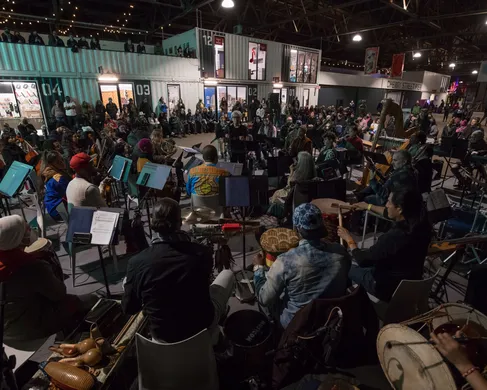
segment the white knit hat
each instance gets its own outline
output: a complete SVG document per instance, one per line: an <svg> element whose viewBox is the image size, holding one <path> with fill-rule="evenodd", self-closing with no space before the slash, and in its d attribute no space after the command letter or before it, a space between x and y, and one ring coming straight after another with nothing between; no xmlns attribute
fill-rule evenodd
<svg viewBox="0 0 487 390"><path fill-rule="evenodd" d="M21 243L24 237L26 228L26 224L24 220L21 216L17 215L11 215L0 218L0 250L4 251L13 249L18 247Z"/></svg>

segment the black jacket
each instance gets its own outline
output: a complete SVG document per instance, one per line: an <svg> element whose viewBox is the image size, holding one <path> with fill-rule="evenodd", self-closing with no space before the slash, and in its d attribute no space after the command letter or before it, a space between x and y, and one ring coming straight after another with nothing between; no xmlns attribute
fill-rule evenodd
<svg viewBox="0 0 487 390"><path fill-rule="evenodd" d="M373 275L376 282L376 296L380 299L387 301L390 300L395 290L403 279L416 280L422 279L423 267L431 238L431 227L425 218L415 226L412 232L409 232L408 225L403 221L394 224L392 228L378 238L377 243L368 249L354 249L352 252L353 259L357 262L360 267L373 267Z"/></svg>
<svg viewBox="0 0 487 390"><path fill-rule="evenodd" d="M214 308L209 295L210 275L212 271L212 256L210 251L204 246L184 240L177 239L173 241L156 243L130 259L128 265L124 296L122 300L122 305L126 313L133 314L143 309L144 313L148 318L152 335L156 339L168 342L177 342L193 336L203 329L210 326L214 317Z"/></svg>
<svg viewBox="0 0 487 390"><path fill-rule="evenodd" d="M46 45L45 44L41 36L31 33L28 40L29 44L44 45Z"/></svg>
<svg viewBox="0 0 487 390"><path fill-rule="evenodd" d="M124 45L124 51L127 52L134 52L135 50L134 44L130 44L126 43Z"/></svg>

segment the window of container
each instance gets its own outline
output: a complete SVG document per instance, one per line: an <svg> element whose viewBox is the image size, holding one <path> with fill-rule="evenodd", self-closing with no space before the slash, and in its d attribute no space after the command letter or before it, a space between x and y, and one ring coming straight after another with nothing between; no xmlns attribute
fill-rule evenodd
<svg viewBox="0 0 487 390"><path fill-rule="evenodd" d="M260 43L249 42L248 47L249 54L248 67L248 76L249 80L266 80L266 61L267 45Z"/></svg>

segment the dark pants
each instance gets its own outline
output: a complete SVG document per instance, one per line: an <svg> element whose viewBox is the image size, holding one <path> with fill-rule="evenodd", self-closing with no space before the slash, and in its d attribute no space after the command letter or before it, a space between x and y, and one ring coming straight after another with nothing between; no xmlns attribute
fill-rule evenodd
<svg viewBox="0 0 487 390"><path fill-rule="evenodd" d="M447 121L448 119L449 113L447 112L445 112L443 118L443 122Z"/></svg>
<svg viewBox="0 0 487 390"><path fill-rule="evenodd" d="M76 123L76 117L74 116L66 116L67 124L68 127L72 130L74 130L74 127Z"/></svg>
<svg viewBox="0 0 487 390"><path fill-rule="evenodd" d="M367 203L378 206L384 206L385 204L382 198L375 194L374 190L369 186L357 193L357 197L359 201L364 201Z"/></svg>
<svg viewBox="0 0 487 390"><path fill-rule="evenodd" d="M372 267L362 268L356 264L352 264L348 275L351 280L355 283L361 286L369 293L375 296L376 294L376 282L373 276L373 272L374 268Z"/></svg>

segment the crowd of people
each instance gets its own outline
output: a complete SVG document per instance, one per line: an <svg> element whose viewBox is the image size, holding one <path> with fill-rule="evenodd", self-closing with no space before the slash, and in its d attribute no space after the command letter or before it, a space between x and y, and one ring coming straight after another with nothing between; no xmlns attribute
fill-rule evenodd
<svg viewBox="0 0 487 390"><path fill-rule="evenodd" d="M48 36L47 45L50 46L70 48L73 52L77 52L82 49L98 50L102 50L100 42L98 37L92 36L89 41L83 35L76 39L73 34L69 34L67 39L59 36L57 31L52 31ZM1 35L1 41L8 43L27 44L45 46L46 42L36 31L32 31L29 35L27 39L18 31L12 31L6 26ZM154 44L153 55L165 55L189 58L195 58L194 49L191 49L188 44L164 50L160 40ZM142 39L136 46L129 38L124 44L124 51L132 53L147 54L145 43Z"/></svg>
<svg viewBox="0 0 487 390"><path fill-rule="evenodd" d="M428 109L415 110L403 125L408 130L415 129L406 147L393 153L390 171L380 175L374 165L369 163L370 176L355 193L354 213L359 224L364 211L372 211L391 221L393 225L368 249L359 248L352 234L343 227L332 233L324 222L318 205L306 202L296 207L293 203L294 194L303 183L329 180L340 175L340 168L363 163L364 137L379 131L378 112L368 112L364 102L343 107L300 107L297 99L282 105L280 114L273 113L267 101L238 102L230 110L225 100L220 101L218 114L199 99L193 116L181 99L170 109L162 97L154 110L146 99L138 107L131 98L121 109L110 99L106 106L99 100L94 107L85 102L80 107L68 96L63 103L58 100L52 110L53 120L42 145L34 128L24 118L16 129L4 126L0 141L0 150L4 162L3 173L15 160L33 165L40 181L40 190L47 213L60 222L59 206L69 208L79 206L105 207L110 204L107 195L107 180L102 173L117 154L133 160L133 174L137 176L146 162L174 165L175 137L204 132L212 132L221 150L210 144L201 149L203 163L190 169L185 179L180 164L157 197L163 198L154 206L151 226L155 234L149 246L142 231L142 239L126 230L127 253L133 253L127 268L122 306L129 315L144 309L154 339L165 342L178 342L192 336L202 329L209 328L214 343L218 343L218 324L226 313L227 302L233 291L235 278L231 270L223 270L209 286L213 263L211 250L192 241L192 237L183 231L180 204L181 195L204 197L218 195L220 179L230 174L216 164L228 153L232 162L244 164L244 175L251 171L250 160L265 167L271 156L289 162L289 176L272 195L261 217L261 232L276 227L290 228L299 235L299 245L282 253L269 265L263 252L254 258L253 267L256 299L264 312L282 328L286 328L299 310L316 298L337 298L345 296L348 285L354 283L384 301L389 301L402 279L422 279L423 266L432 235L432 229L425 212L422 194L431 191L431 165L432 149L426 138L438 136L438 128ZM24 254L23 248L31 242L29 229L21 217L9 216L0 219L0 278L8 282L18 302L6 309L5 340L39 337L70 326L79 319L93 301L93 297L75 297L67 294L57 266L40 257ZM456 117L443 131L443 136L467 140L470 152L487 153L487 149L478 118L462 125L464 119ZM439 335L436 340L440 351L448 357L455 346L447 336ZM46 277L31 284L26 268L33 265ZM397 125L392 117L383 125L383 136L393 136ZM321 239L337 233L347 247ZM21 253L21 263L11 261L11 256ZM30 308L49 307L45 314ZM28 283L33 289L14 288ZM470 369L463 359L461 369ZM46 317L59 319L56 325Z"/></svg>

